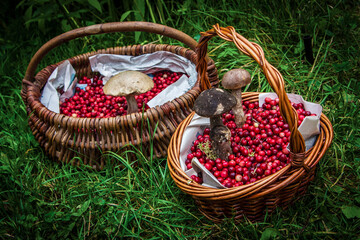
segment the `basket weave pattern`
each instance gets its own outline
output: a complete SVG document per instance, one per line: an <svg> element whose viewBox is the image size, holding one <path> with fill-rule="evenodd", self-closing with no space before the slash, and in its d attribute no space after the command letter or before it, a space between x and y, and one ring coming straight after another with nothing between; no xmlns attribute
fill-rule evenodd
<svg viewBox="0 0 360 240"><path fill-rule="evenodd" d="M78 118L70 117L50 111L40 102L41 90L54 70L61 62L48 66L36 74L35 78L32 77L40 60L53 48L67 41L78 37L96 34L123 31L142 31L156 33L174 38L184 43L194 49L196 44L195 40L180 31L158 24L139 22L126 22L122 23L113 23L97 25L73 30L63 34L51 40L40 48L30 62L23 81L23 86L21 94L29 116L29 125L35 137L48 155L52 158L66 163L70 161L76 165L80 164L79 157L83 163L92 166L97 169L102 169L106 164L102 154L107 151L115 151L130 149L129 144L141 150L146 157L152 154L157 157L162 157L166 155L169 142L171 137L179 123L190 114L194 101L200 92L199 79L193 88L183 95L162 105L151 108L142 113L137 113L109 118ZM168 51L184 57L196 64L197 57L194 51L183 47L163 44L147 44L110 48L80 55L68 59L76 71L77 76L93 77L88 57L101 53L137 56L158 51ZM211 59L205 70L213 85L218 83L217 73L214 63Z"/></svg>
<svg viewBox="0 0 360 240"><path fill-rule="evenodd" d="M275 210L278 206L286 207L305 193L309 184L314 178L316 166L327 150L333 138L333 131L332 126L328 118L323 113L321 116L321 132L314 146L305 153L305 144L303 139L297 128L297 116L289 101L285 92L284 81L279 71L269 64L264 57L263 51L258 44L250 42L236 32L233 27L221 28L215 24L214 28L205 33L203 33L197 51L199 59L198 64L200 75L201 73L201 68L206 62L204 58L207 46L207 41L212 37L217 35L224 39L235 43L239 50L256 60L263 70L268 81L273 89L277 94L279 98L280 111L283 117L287 122L292 132L290 142L292 163L273 174L250 184L227 189L216 189L203 186L191 180L181 168L179 159L180 153L180 147L184 131L193 118L194 112L189 115L179 126L175 132L170 142L168 150L168 164L170 173L176 184L182 191L192 196L202 213L211 220L215 222L219 222L226 218L233 218L239 221L245 216L252 221L258 221L262 220L267 212L270 213ZM258 97L259 93L243 93L243 101L248 101L253 102L258 101ZM206 74L202 74L202 90L211 87L210 82L206 77Z"/></svg>

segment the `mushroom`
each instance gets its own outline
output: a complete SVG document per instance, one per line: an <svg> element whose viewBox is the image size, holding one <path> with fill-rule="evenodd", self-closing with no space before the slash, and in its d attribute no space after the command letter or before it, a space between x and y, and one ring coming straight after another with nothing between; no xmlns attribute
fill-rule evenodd
<svg viewBox="0 0 360 240"><path fill-rule="evenodd" d="M212 88L202 92L195 101L194 105L194 109L197 114L201 116L210 118L210 137L212 140L214 149L217 156L223 159L226 159L228 155L232 153L231 149L230 140L231 134L229 129L225 126L223 124L221 116L224 113L229 111L232 107L236 105L236 98L229 93L221 89L217 88Z"/></svg>
<svg viewBox="0 0 360 240"><path fill-rule="evenodd" d="M103 90L106 95L117 96L125 96L128 105L127 112L129 114L138 112L138 108L137 103L134 96L140 94L144 93L150 90L154 87L154 83L152 79L147 75L143 73L136 71L125 71L117 74L110 78L106 83L103 88Z"/></svg>
<svg viewBox="0 0 360 240"><path fill-rule="evenodd" d="M243 69L235 69L228 71L223 77L222 82L222 86L226 89L232 90L231 91L232 95L236 98L237 102L237 103L232 109L233 112L235 117L235 122L237 126L237 127L241 128L245 122L246 120L243 109L242 102L241 88L247 85L251 82L251 77L248 71L247 71Z"/></svg>
<svg viewBox="0 0 360 240"><path fill-rule="evenodd" d="M216 156L217 156L222 159L227 159L227 157L231 154L232 154L231 142L229 141L231 136L231 132L229 128L224 125L218 125L214 127L210 133L210 137L212 141L212 145L214 149Z"/></svg>

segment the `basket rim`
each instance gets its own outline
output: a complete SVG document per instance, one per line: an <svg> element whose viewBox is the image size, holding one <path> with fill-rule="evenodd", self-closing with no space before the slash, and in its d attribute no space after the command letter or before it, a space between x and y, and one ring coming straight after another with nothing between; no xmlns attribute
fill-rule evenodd
<svg viewBox="0 0 360 240"><path fill-rule="evenodd" d="M189 177L185 173L181 168L179 162L180 148L183 132L190 122L194 115L193 111L183 122L181 122L171 139L168 150L168 166L170 170L170 174L178 187L183 191L197 198L203 198L214 201L221 201L231 199L231 198L248 197L248 199L255 198L270 192L271 188L262 193L262 190L278 180L287 173L292 173L284 180L280 180L281 188L277 188L276 190L280 190L290 184L290 180L294 181L307 172L303 167L293 169L291 164L289 164L277 172L252 183L236 187L221 189L213 188L204 186L195 182ZM306 152L309 156L306 158L315 157L315 159L311 162L309 167L313 169L322 157L332 142L333 136L333 131L331 123L323 112L320 119L322 130L316 141L315 145ZM243 100L258 100L258 96L260 92L243 93Z"/></svg>

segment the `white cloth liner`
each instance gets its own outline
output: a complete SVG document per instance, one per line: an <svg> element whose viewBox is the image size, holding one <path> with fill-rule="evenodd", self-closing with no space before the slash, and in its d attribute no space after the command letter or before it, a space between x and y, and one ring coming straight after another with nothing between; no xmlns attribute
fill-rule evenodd
<svg viewBox="0 0 360 240"><path fill-rule="evenodd" d="M201 172L203 177L203 183L202 185L215 188L225 188L203 165L194 158L192 162L192 166L195 166L196 171L195 169L186 170L186 166L185 162L189 153L191 153L190 149L194 142L200 134L202 134L205 128L210 126L210 122L209 118L202 117L196 114L195 114L192 120L185 130L183 136L180 147L180 154L179 158L181 167L190 178L192 174L193 175L197 175L197 172ZM303 103L305 110L310 112L316 114L316 116L309 116L305 117L302 123L298 128L304 139L305 140L306 150L309 150L315 143L317 138L320 133L320 118L322 111L321 105L315 103L309 102L304 100L302 96L294 94L287 94L291 102L296 103ZM259 96L259 106L262 106L266 97L274 99L278 96L274 93L260 93Z"/></svg>
<svg viewBox="0 0 360 240"><path fill-rule="evenodd" d="M149 107L154 107L158 105L162 105L167 102L181 96L193 87L197 79L197 74L195 65L189 60L183 57L173 53L165 51L158 51L153 53L136 56L105 54L94 55L89 58L92 70L98 72L104 76L104 84L112 76L120 72L128 70L134 70L142 72L149 75L158 71L167 70L174 72L180 72L184 74L174 83L169 86L147 103ZM77 84L78 79L75 76L75 71L68 60L66 60L56 68L49 78L42 92L41 103L50 110L59 113L59 103L66 98L72 97L77 86L84 89L86 85L82 84ZM62 90L65 92L62 95L57 91Z"/></svg>
<svg viewBox="0 0 360 240"><path fill-rule="evenodd" d="M61 64L53 71L43 89L41 98L40 99L41 103L50 110L59 114L60 110L60 101L66 98L70 97L74 95L75 87L77 80L75 77L75 71L68 60L66 60ZM64 90L64 92L61 96L58 90Z"/></svg>

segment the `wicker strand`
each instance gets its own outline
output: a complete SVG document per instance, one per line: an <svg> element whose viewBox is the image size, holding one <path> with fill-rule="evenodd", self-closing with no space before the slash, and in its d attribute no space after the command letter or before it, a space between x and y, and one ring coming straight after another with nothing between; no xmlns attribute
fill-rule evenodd
<svg viewBox="0 0 360 240"><path fill-rule="evenodd" d="M290 157L292 166L296 168L298 168L303 167L308 173L310 170L309 166L305 163L304 162L304 161L309 154L309 152L299 153L294 153L290 152Z"/></svg>

